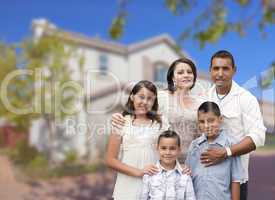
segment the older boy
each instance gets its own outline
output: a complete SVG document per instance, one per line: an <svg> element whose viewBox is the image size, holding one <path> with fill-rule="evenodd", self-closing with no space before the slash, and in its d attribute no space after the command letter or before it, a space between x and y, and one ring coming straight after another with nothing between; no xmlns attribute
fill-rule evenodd
<svg viewBox="0 0 275 200"><path fill-rule="evenodd" d="M186 164L191 168L193 176L192 177L196 196L198 200L240 200L240 183L244 177L244 173L241 162L240 157L237 156L229 158L218 164L207 167L200 162L201 153L210 147L229 148L234 142L233 138L228 135L222 130L220 128L222 121L220 110L217 104L213 102L205 102L198 108L198 129L202 132L202 136L194 140L190 145L186 161Z"/></svg>

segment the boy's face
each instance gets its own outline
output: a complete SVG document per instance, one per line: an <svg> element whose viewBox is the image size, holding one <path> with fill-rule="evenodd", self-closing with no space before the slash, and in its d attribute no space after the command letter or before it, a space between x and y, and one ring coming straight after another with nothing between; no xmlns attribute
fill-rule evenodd
<svg viewBox="0 0 275 200"><path fill-rule="evenodd" d="M160 160L161 164L163 167L173 169L175 166L175 162L181 151L180 147L178 146L177 139L175 138L166 138L162 137L159 142L158 147L158 151L160 156Z"/></svg>
<svg viewBox="0 0 275 200"><path fill-rule="evenodd" d="M205 112L199 112L198 117L198 125L199 129L202 133L206 134L206 135L209 140L213 140L218 136L220 128L220 126L222 122L222 118L221 116L217 116L212 112L203 113Z"/></svg>

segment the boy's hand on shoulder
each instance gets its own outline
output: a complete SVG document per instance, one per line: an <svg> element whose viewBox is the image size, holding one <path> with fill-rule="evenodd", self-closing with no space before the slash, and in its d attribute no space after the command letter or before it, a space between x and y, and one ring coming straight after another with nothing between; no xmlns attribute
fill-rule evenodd
<svg viewBox="0 0 275 200"><path fill-rule="evenodd" d="M207 167L210 166L215 165L223 161L227 158L227 153L225 148L209 148L209 149L201 154L201 155L200 159L202 164L203 164Z"/></svg>

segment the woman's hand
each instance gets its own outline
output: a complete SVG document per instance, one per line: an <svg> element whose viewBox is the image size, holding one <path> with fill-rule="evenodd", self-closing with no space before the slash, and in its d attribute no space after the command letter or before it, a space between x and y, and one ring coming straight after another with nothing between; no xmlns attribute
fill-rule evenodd
<svg viewBox="0 0 275 200"><path fill-rule="evenodd" d="M146 174L148 174L150 176L154 175L159 172L159 170L157 166L152 164L148 165L146 165L143 169L143 175Z"/></svg>
<svg viewBox="0 0 275 200"><path fill-rule="evenodd" d="M119 130L121 130L125 123L125 120L122 114L118 113L114 113L112 116L111 123L113 128L115 128Z"/></svg>

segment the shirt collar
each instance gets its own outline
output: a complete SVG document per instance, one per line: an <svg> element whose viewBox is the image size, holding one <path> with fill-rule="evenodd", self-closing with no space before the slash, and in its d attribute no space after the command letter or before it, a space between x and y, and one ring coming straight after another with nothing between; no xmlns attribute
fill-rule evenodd
<svg viewBox="0 0 275 200"><path fill-rule="evenodd" d="M179 162L177 161L179 160L176 160L176 164L174 169L171 170L174 170L179 173L182 174L183 169L182 168ZM158 161L156 165L160 170L160 173L168 171L171 171L166 169L160 164L160 161Z"/></svg>
<svg viewBox="0 0 275 200"><path fill-rule="evenodd" d="M225 138L223 131L220 131L220 132L217 138L212 142L210 143L213 144L217 144L223 147L225 146L225 140L224 136ZM203 133L198 139L197 144L200 145L207 141L207 138L205 134Z"/></svg>
<svg viewBox="0 0 275 200"><path fill-rule="evenodd" d="M238 95L240 92L240 86L233 80L232 79L232 83L230 91L228 95L230 96L231 95ZM210 89L210 91L209 89L211 95L217 94L216 93L216 87L214 83L213 85Z"/></svg>

